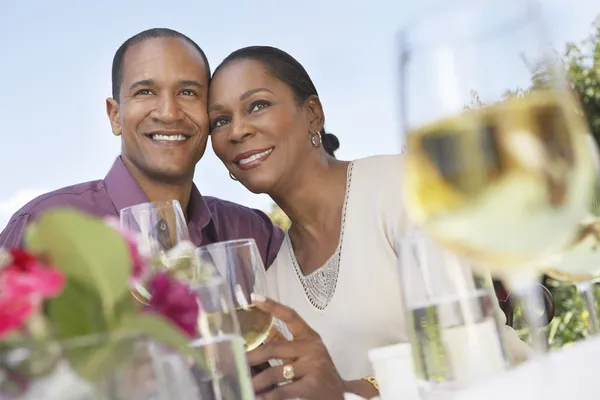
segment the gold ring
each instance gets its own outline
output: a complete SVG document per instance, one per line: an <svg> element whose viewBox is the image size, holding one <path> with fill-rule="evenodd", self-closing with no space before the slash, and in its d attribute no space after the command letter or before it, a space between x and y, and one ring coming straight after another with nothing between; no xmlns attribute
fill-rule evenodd
<svg viewBox="0 0 600 400"><path fill-rule="evenodd" d="M293 366L288 364L283 367L283 372L282 374L284 379L287 381L293 380L295 376L295 372Z"/></svg>

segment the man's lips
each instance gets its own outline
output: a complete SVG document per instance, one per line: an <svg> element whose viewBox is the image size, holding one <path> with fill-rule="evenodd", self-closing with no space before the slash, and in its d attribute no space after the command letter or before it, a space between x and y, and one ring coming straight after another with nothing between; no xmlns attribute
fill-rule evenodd
<svg viewBox="0 0 600 400"><path fill-rule="evenodd" d="M148 133L144 135L154 141L166 141L179 142L183 142L189 139L191 135L185 132L173 131L156 131Z"/></svg>
<svg viewBox="0 0 600 400"><path fill-rule="evenodd" d="M243 170L247 170L255 167L259 165L269 157L272 152L274 148L272 147L270 148L253 150L238 154L234 157L233 161L239 168Z"/></svg>
<svg viewBox="0 0 600 400"><path fill-rule="evenodd" d="M184 146L188 140L193 136L185 132L163 131L155 131L144 135L149 138L152 143L162 147L169 148L173 148L177 147Z"/></svg>

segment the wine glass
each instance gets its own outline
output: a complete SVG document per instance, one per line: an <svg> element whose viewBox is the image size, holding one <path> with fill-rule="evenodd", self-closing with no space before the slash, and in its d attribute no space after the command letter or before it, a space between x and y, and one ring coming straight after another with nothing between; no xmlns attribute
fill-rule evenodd
<svg viewBox="0 0 600 400"><path fill-rule="evenodd" d="M455 255L437 245L428 235L418 231L414 231L398 240L400 281L402 285L404 308L408 317L408 334L411 343L416 376L423 395L451 392L471 383L492 377L504 371L510 363L503 336L503 328L498 318L499 308L494 305L497 300L489 282L474 275L470 266Z"/></svg>
<svg viewBox="0 0 600 400"><path fill-rule="evenodd" d="M262 344L267 337L273 324L273 317L255 307L251 298L252 293L263 295L267 295L267 287L266 272L259 252L253 239L240 239L211 244L198 248L196 253L201 267L208 269L215 269L228 285L231 291L242 336L244 338L246 351L250 351Z"/></svg>
<svg viewBox="0 0 600 400"><path fill-rule="evenodd" d="M600 334L600 324L598 318L596 298L593 291L593 283L600 278L600 181L596 181L592 201L589 208L589 215L581 222L579 233L574 240L562 253L557 256L557 260L548 270L544 271L547 275L556 280L574 283L583 300L589 316L589 332L593 335ZM597 172L600 168L600 161L595 143L589 134L590 150L594 157L595 165Z"/></svg>
<svg viewBox="0 0 600 400"><path fill-rule="evenodd" d="M133 232L139 232L144 239L144 243L152 253L166 252L182 242L189 242L191 241L185 218L179 202L175 200L159 201L144 203L125 208L120 211L120 216L121 226L128 229Z"/></svg>
<svg viewBox="0 0 600 400"><path fill-rule="evenodd" d="M120 211L120 222L122 227L137 234L137 243L142 252L150 256L152 268L166 271L176 278L186 282L197 282L205 277L206 271L199 268L195 253L196 247L191 241L185 218L179 202L174 200L143 203L125 208ZM133 293L138 300L145 302L149 299L149 294L140 279L136 284L136 289Z"/></svg>
<svg viewBox="0 0 600 400"><path fill-rule="evenodd" d="M198 299L199 312L197 321L198 327L198 334L196 339L190 343L191 347L201 349L206 357L206 364L201 368L195 368L194 373L200 389L200 398L215 399L253 399L254 395L249 368L245 358L244 340L241 335L237 313L229 286L222 277L216 275L200 282L190 283L189 287Z"/></svg>
<svg viewBox="0 0 600 400"><path fill-rule="evenodd" d="M575 237L579 223L587 214L595 173L586 140L587 127L567 84L546 45L538 4L527 0L507 0L470 1L464 0L441 8L405 31L402 36L401 73L402 120L407 133L403 184L407 212L413 221L442 245L471 263L475 268L503 280L511 291L518 296L536 349L540 352L547 350L547 340L539 326L538 310L544 307L536 281L545 262Z"/></svg>

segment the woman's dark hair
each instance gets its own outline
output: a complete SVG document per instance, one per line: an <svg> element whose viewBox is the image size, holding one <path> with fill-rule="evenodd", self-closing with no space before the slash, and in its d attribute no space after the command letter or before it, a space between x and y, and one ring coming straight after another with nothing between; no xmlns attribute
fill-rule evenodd
<svg viewBox="0 0 600 400"><path fill-rule="evenodd" d="M284 51L273 47L265 46L250 46L235 51L225 58L213 73L213 77L217 74L219 70L231 62L246 59L260 62L272 76L288 85L292 90L298 104L302 104L311 96L318 96L317 91L312 81L304 67L294 58ZM340 144L338 139L335 135L326 132L324 128L320 131L324 150L330 155L334 157L334 152L339 148Z"/></svg>

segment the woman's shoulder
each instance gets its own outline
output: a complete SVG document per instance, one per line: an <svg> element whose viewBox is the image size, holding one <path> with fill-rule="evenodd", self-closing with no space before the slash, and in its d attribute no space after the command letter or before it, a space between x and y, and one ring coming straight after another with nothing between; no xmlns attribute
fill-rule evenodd
<svg viewBox="0 0 600 400"><path fill-rule="evenodd" d="M375 155L354 160L353 165L353 173L358 172L370 175L394 176L393 175L401 176L402 160L402 154L389 154L387 155Z"/></svg>
<svg viewBox="0 0 600 400"><path fill-rule="evenodd" d="M380 187L382 192L386 192L392 187L396 190L400 189L402 176L402 154L394 154L392 155L376 155L354 160L352 170L352 178L353 186L358 187L368 187L370 192L373 194L377 191L376 187Z"/></svg>

